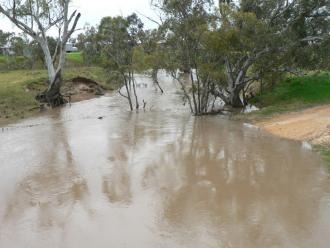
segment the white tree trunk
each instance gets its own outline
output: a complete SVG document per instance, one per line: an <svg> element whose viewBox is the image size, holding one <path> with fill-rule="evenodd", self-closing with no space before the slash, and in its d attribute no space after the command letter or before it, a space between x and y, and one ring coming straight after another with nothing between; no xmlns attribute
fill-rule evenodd
<svg viewBox="0 0 330 248"><path fill-rule="evenodd" d="M49 80L49 84L50 84L54 81L56 72L55 71L55 70L52 57L50 53L50 49L49 49L47 41L40 39L38 41L42 49L45 56L45 61L47 68Z"/></svg>
<svg viewBox="0 0 330 248"><path fill-rule="evenodd" d="M69 6L70 0L64 0L55 2L55 3L59 9L52 7L52 1L14 1L7 1L9 2L13 2L13 6L5 6L0 3L0 14L4 14L9 20L25 33L38 42L44 54L46 67L47 67L49 83L48 88L45 92L38 94L37 99L42 102L46 102L50 105L56 107L66 102L60 92L60 91L65 63L66 49L66 43L75 30L81 15L75 11L69 16ZM53 57L50 51L46 33L53 27L59 28L60 55L57 67L55 66L57 48ZM24 9L24 13L21 13L21 9ZM41 5L38 3L40 2L44 3Z"/></svg>
<svg viewBox="0 0 330 248"><path fill-rule="evenodd" d="M66 58L66 45L64 44L62 44L60 50L59 62L57 70L58 71L60 70L62 75L63 75L65 66Z"/></svg>

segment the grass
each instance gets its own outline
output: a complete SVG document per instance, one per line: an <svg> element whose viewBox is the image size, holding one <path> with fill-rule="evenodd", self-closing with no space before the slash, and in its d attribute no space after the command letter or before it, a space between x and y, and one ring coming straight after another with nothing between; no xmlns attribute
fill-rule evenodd
<svg viewBox="0 0 330 248"><path fill-rule="evenodd" d="M34 98L34 96L27 91L27 85L30 84L44 81L46 77L46 72L42 71L14 71L6 73L0 73L0 117L5 118L20 117L24 117L25 113L29 112L33 108L37 107L38 105Z"/></svg>
<svg viewBox="0 0 330 248"><path fill-rule="evenodd" d="M74 52L70 53L67 53L67 62L70 64L72 64L76 66L82 66L84 64L82 54L79 52Z"/></svg>
<svg viewBox="0 0 330 248"><path fill-rule="evenodd" d="M45 89L46 85L45 82L47 79L47 72L44 70L14 70L16 71L0 72L0 119L16 119L25 117L39 107L39 103L35 99L35 95L39 92ZM77 67L75 68L70 68L65 71L64 79L67 80L79 76L88 78L94 80L107 89L110 90L116 87L107 83L107 76L103 69L98 67Z"/></svg>
<svg viewBox="0 0 330 248"><path fill-rule="evenodd" d="M270 115L291 111L295 111L318 105L330 103L330 73L326 72L321 73L315 73L301 77L295 77L289 78L277 84L274 89L269 89L258 95L251 101L262 109L256 113L250 114L263 117L272 116Z"/></svg>

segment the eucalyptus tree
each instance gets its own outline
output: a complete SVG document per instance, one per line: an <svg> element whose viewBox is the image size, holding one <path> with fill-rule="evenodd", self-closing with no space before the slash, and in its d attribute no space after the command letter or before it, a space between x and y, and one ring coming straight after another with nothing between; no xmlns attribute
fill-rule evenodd
<svg viewBox="0 0 330 248"><path fill-rule="evenodd" d="M70 0L0 0L0 13L7 17L13 24L39 44L43 52L48 73L48 89L36 96L39 101L48 103L50 106L54 107L66 103L60 92L60 88L62 83L66 54L66 43L75 30L81 15L75 11L69 14L69 8ZM53 29L58 29L58 44L54 54L51 53L47 37L47 33Z"/></svg>
<svg viewBox="0 0 330 248"><path fill-rule="evenodd" d="M164 16L163 27L167 29L165 41L163 45L166 49L167 57L164 67L180 84L186 101L189 105L191 112L196 115L206 114L210 109L209 106L210 92L211 88L210 81L208 80L210 71L205 66L208 60L208 52L203 44L205 35L209 32L209 27L212 17L213 2L210 0L173 0L163 1L159 0L152 3L161 10ZM178 75L178 69L189 74L189 84Z"/></svg>
<svg viewBox="0 0 330 248"><path fill-rule="evenodd" d="M134 99L135 101L135 108L139 109L139 102L136 90L136 84L134 76L134 65L133 60L134 50L139 44L143 36L143 24L136 14L133 14L124 18L120 16L116 17L104 17L101 21L98 32L98 41L101 48L102 60L102 64L110 73L112 80L120 81L121 85L119 91L120 95L127 99L131 110L134 110ZM124 86L126 92L125 94L121 91Z"/></svg>
<svg viewBox="0 0 330 248"><path fill-rule="evenodd" d="M296 73L299 68L308 57L303 58L299 55L299 51L304 51L304 54L309 53L313 57L319 59L321 54L313 53L313 48L317 47L319 51L326 51L326 42L329 42L330 23L329 14L329 6L326 0L313 0L309 1L301 0L272 0L266 1L242 0L223 3L220 3L219 14L218 19L220 24L217 30L211 34L209 41L209 47L214 53L219 55L219 61L223 60L226 76L226 80L222 81L218 81L218 88L214 93L222 99L225 103L234 107L241 107L247 104L247 90L251 84L266 77L278 76L287 72Z"/></svg>
<svg viewBox="0 0 330 248"><path fill-rule="evenodd" d="M249 85L259 79L261 75L259 70L253 70L260 60L264 58L270 59L272 67L276 67L280 64L276 55L283 42L267 24L263 20L259 20L254 13L242 11L229 4L221 4L218 18L219 24L218 28L209 33L207 43L207 47L215 56L213 65L218 71L218 76L210 79L214 81L215 87L212 92L215 96L220 97L223 102L228 105L234 107L242 107L246 105L246 97L245 93Z"/></svg>

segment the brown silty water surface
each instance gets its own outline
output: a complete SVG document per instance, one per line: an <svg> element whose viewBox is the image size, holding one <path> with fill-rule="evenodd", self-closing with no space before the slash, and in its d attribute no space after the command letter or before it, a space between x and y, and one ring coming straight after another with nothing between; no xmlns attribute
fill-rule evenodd
<svg viewBox="0 0 330 248"><path fill-rule="evenodd" d="M297 142L280 139L244 125L221 117L194 117L190 115L187 106L183 106L179 88L167 77L163 76L161 81L166 93L162 96L145 77L138 78L140 99L147 102L146 112L132 113L126 110L127 104L123 98L115 94L79 103L46 113L41 116L5 128L0 134L0 248L89 248L94 247L153 248L162 247L177 248L232 247L330 247L330 179L318 156Z"/></svg>

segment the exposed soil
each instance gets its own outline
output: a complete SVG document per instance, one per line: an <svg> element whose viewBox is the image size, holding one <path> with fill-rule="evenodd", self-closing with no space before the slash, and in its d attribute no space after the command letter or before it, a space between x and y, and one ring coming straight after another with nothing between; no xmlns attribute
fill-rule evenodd
<svg viewBox="0 0 330 248"><path fill-rule="evenodd" d="M330 144L330 105L325 105L307 109L302 111L283 114L277 116L267 120L257 123L258 126L271 133L278 136L282 137L296 140L307 141L314 145L326 145Z"/></svg>
<svg viewBox="0 0 330 248"><path fill-rule="evenodd" d="M82 77L77 77L65 82L61 90L63 95L71 102L77 102L90 99L95 97L97 96L104 95L106 90L100 85L96 82L90 79Z"/></svg>

